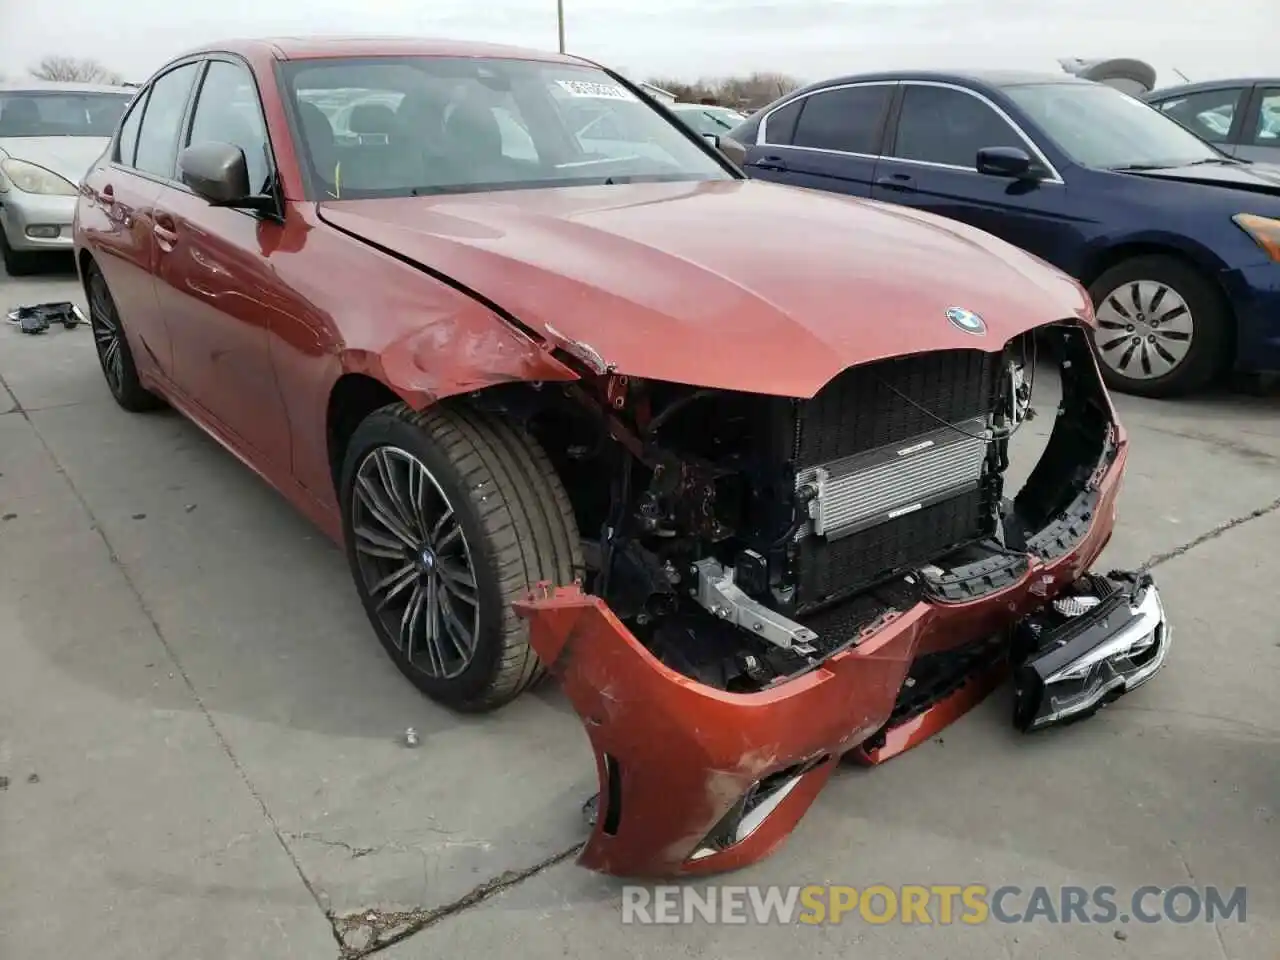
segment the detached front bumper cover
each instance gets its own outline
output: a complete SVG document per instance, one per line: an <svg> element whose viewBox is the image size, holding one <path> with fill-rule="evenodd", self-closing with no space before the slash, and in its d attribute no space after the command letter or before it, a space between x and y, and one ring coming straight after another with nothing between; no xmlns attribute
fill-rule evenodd
<svg viewBox="0 0 1280 960"><path fill-rule="evenodd" d="M1173 633L1151 574L1114 572L1104 577L1091 574L1074 583L1072 590L1059 596L1045 611L1020 622L1014 642L1015 726L1024 733L1083 719L1149 680L1164 665Z"/></svg>

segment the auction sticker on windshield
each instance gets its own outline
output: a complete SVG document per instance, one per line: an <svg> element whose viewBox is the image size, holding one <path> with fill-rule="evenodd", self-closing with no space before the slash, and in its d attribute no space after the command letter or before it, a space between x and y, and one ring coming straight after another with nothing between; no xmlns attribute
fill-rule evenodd
<svg viewBox="0 0 1280 960"><path fill-rule="evenodd" d="M636 96L622 86L591 81L567 80L560 80L556 82L572 97L631 101L639 101Z"/></svg>

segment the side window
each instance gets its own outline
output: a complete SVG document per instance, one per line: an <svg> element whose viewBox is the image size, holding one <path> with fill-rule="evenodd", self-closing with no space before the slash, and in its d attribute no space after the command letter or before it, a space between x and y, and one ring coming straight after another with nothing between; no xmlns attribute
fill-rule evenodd
<svg viewBox="0 0 1280 960"><path fill-rule="evenodd" d="M133 166L134 162L140 127L149 91L143 91L135 98L122 122L115 152L113 159L126 166Z"/></svg>
<svg viewBox="0 0 1280 960"><path fill-rule="evenodd" d="M1212 143L1223 143L1227 141L1234 117L1247 90L1243 88L1226 88L1200 92L1166 100L1158 104L1158 109L1202 138Z"/></svg>
<svg viewBox="0 0 1280 960"><path fill-rule="evenodd" d="M134 165L138 170L170 179L173 178L181 124L189 93L198 68L198 63L190 63L176 68L157 79L152 86L139 134Z"/></svg>
<svg viewBox="0 0 1280 960"><path fill-rule="evenodd" d="M978 150L990 147L1014 147L1026 150L1027 144L1004 119L983 101L966 92L951 88L916 84L906 85L892 156L896 158L975 169Z"/></svg>
<svg viewBox="0 0 1280 960"><path fill-rule="evenodd" d="M764 120L765 130L764 142L769 144L782 145L790 145L796 129L797 121L805 104L805 97L794 101L774 111Z"/></svg>
<svg viewBox="0 0 1280 960"><path fill-rule="evenodd" d="M1246 125L1243 138L1255 145L1280 148L1280 88L1269 88L1260 91L1260 107L1258 116L1253 118L1252 129Z"/></svg>
<svg viewBox="0 0 1280 960"><path fill-rule="evenodd" d="M197 97L188 144L211 142L231 143L244 151L251 190L257 193L268 193L271 176L268 141L256 87L248 69L241 65L221 60L211 61Z"/></svg>
<svg viewBox="0 0 1280 960"><path fill-rule="evenodd" d="M884 115L894 88L887 85L866 85L841 88L815 94L808 97L797 123L791 145L870 155L878 154Z"/></svg>

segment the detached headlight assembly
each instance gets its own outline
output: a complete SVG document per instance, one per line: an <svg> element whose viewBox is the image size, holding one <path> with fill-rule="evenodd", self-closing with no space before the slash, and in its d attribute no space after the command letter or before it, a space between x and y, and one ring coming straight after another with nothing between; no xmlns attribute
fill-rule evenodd
<svg viewBox="0 0 1280 960"><path fill-rule="evenodd" d="M1231 219L1254 240L1273 261L1280 262L1280 219L1273 218L1250 214L1237 214Z"/></svg>
<svg viewBox="0 0 1280 960"><path fill-rule="evenodd" d="M66 179L38 165L25 161L14 159L0 160L0 170L5 176L0 179L0 190L4 189L6 179L16 189L30 194L61 196L75 196L78 192L76 187Z"/></svg>

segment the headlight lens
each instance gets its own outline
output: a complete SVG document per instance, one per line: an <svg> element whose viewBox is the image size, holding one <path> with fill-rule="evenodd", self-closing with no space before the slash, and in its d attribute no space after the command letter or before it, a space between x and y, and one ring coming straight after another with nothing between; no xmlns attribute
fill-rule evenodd
<svg viewBox="0 0 1280 960"><path fill-rule="evenodd" d="M14 159L0 160L0 170L11 184L18 190L33 194L63 196L73 196L78 193L77 188L64 178L38 165L25 161Z"/></svg>
<svg viewBox="0 0 1280 960"><path fill-rule="evenodd" d="M1280 219L1265 217L1252 214L1237 214L1232 219L1242 229L1261 247L1273 261L1280 262Z"/></svg>

